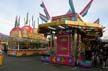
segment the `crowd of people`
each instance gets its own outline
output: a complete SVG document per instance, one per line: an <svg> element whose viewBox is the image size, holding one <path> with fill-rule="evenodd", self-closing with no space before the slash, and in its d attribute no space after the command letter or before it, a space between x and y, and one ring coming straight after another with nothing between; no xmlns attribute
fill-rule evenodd
<svg viewBox="0 0 108 71"><path fill-rule="evenodd" d="M101 68L107 68L108 52L108 43L106 43L100 42L102 43L96 42L95 42L90 43L94 46L89 47L88 51L87 49L86 52L86 59L87 59L91 60L94 67L96 67L100 65L101 66L103 67ZM91 48L92 49L90 49L90 48Z"/></svg>
<svg viewBox="0 0 108 71"><path fill-rule="evenodd" d="M108 54L108 42L107 44L103 43L103 45L102 43L99 49L98 54L100 61L99 59L100 63L100 65L101 63L103 68L107 68L107 64Z"/></svg>

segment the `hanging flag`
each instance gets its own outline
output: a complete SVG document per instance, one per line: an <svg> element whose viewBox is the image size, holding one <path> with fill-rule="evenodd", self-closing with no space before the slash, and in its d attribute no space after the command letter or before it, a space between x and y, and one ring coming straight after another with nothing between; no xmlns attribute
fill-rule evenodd
<svg viewBox="0 0 108 71"><path fill-rule="evenodd" d="M75 9L73 4L73 0L69 0L69 3L72 13L75 13Z"/></svg>
<svg viewBox="0 0 108 71"><path fill-rule="evenodd" d="M35 28L35 25L34 16L32 16L32 27Z"/></svg>
<svg viewBox="0 0 108 71"><path fill-rule="evenodd" d="M25 17L24 16L24 26L26 22Z"/></svg>
<svg viewBox="0 0 108 71"><path fill-rule="evenodd" d="M70 13L71 12L72 13L72 17L71 20L75 21L76 20L75 13L75 9L73 4L73 0L69 0L69 3L71 10L67 12Z"/></svg>
<svg viewBox="0 0 108 71"><path fill-rule="evenodd" d="M80 15L84 17L87 13L93 1L94 0L91 0L80 13Z"/></svg>
<svg viewBox="0 0 108 71"><path fill-rule="evenodd" d="M47 17L40 13L39 12L39 17L40 17L42 21L47 22L48 22L48 21Z"/></svg>
<svg viewBox="0 0 108 71"><path fill-rule="evenodd" d="M21 26L20 25L20 16L19 16L17 24L17 27Z"/></svg>
<svg viewBox="0 0 108 71"><path fill-rule="evenodd" d="M40 5L44 10L46 16L49 21L50 17L50 16L46 7L43 1Z"/></svg>
<svg viewBox="0 0 108 71"><path fill-rule="evenodd" d="M93 22L99 24L99 18L95 21Z"/></svg>
<svg viewBox="0 0 108 71"><path fill-rule="evenodd" d="M35 28L34 23L34 17L32 15L32 27Z"/></svg>
<svg viewBox="0 0 108 71"><path fill-rule="evenodd" d="M26 20L25 24L28 24L28 14L27 12Z"/></svg>
<svg viewBox="0 0 108 71"><path fill-rule="evenodd" d="M17 15L15 21L15 26L14 27L18 26L17 25Z"/></svg>

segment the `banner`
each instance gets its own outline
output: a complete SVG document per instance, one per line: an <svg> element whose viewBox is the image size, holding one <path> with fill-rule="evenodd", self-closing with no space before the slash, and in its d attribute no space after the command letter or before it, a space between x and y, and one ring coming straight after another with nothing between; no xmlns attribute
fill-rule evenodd
<svg viewBox="0 0 108 71"><path fill-rule="evenodd" d="M49 21L50 17L50 16L46 7L43 1L40 5L44 10L46 16Z"/></svg>
<svg viewBox="0 0 108 71"><path fill-rule="evenodd" d="M73 13L71 20L75 21L76 20L75 13L75 9L73 4L73 0L69 0L69 4L71 9L72 15Z"/></svg>
<svg viewBox="0 0 108 71"><path fill-rule="evenodd" d="M99 24L99 18L95 21L93 22Z"/></svg>
<svg viewBox="0 0 108 71"><path fill-rule="evenodd" d="M80 13L80 15L84 17L87 13L93 1L94 0L91 0L86 6Z"/></svg>
<svg viewBox="0 0 108 71"><path fill-rule="evenodd" d="M41 13L39 13L39 17L40 17L42 21L47 22L48 22L48 20L46 16L45 16Z"/></svg>

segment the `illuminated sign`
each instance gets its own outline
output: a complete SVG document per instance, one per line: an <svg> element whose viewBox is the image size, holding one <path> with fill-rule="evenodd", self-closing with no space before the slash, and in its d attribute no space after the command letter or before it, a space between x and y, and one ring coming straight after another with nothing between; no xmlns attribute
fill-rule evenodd
<svg viewBox="0 0 108 71"><path fill-rule="evenodd" d="M29 34L29 38L39 39L43 39L44 37L44 35L42 34Z"/></svg>
<svg viewBox="0 0 108 71"><path fill-rule="evenodd" d="M65 52L69 50L68 49L67 47L61 47L61 51Z"/></svg>
<svg viewBox="0 0 108 71"><path fill-rule="evenodd" d="M21 36L21 31L17 30L15 30L11 32L10 35L10 36L15 37L21 37L22 35Z"/></svg>
<svg viewBox="0 0 108 71"><path fill-rule="evenodd" d="M63 42L67 42L67 38L62 38L61 41Z"/></svg>

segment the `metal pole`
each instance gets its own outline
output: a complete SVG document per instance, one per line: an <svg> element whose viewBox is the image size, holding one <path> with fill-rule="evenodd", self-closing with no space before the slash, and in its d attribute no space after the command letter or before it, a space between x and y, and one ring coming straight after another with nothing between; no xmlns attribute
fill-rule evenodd
<svg viewBox="0 0 108 71"><path fill-rule="evenodd" d="M78 57L77 54L78 56L77 44L77 37L78 39L77 35L78 37L77 30L75 30L74 35L74 44L75 56L75 65L77 65L77 61Z"/></svg>
<svg viewBox="0 0 108 71"><path fill-rule="evenodd" d="M18 44L18 51L19 49L19 42Z"/></svg>

